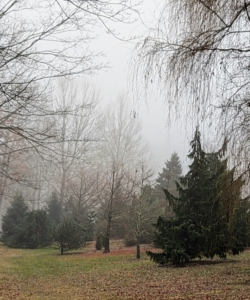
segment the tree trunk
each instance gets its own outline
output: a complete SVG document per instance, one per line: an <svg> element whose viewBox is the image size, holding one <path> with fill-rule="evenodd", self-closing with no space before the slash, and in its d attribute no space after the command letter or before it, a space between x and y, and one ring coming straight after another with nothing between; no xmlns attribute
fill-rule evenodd
<svg viewBox="0 0 250 300"><path fill-rule="evenodd" d="M0 182L0 210L1 212L2 201L3 203L4 193L6 188L7 182L7 176L3 176L2 180ZM3 157L2 166L3 164L4 171L3 169L3 174L8 174L9 166L10 157L10 153L9 153L6 159L6 156Z"/></svg>
<svg viewBox="0 0 250 300"><path fill-rule="evenodd" d="M139 259L140 259L140 239L138 236L136 239L136 258Z"/></svg>
<svg viewBox="0 0 250 300"><path fill-rule="evenodd" d="M113 217L109 216L107 225L107 229L104 241L104 249L103 253L109 253L110 251L110 236L111 222L112 218Z"/></svg>

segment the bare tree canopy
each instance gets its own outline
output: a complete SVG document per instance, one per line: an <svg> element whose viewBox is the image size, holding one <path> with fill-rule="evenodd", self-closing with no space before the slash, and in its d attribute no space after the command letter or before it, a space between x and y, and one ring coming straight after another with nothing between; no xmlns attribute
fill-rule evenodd
<svg viewBox="0 0 250 300"><path fill-rule="evenodd" d="M93 37L93 27L103 25L109 30L110 21L119 22L129 22L129 18L133 7L129 0L107 1L82 0L54 1L43 0L36 2L29 0L20 1L16 0L8 1L1 1L0 12L1 36L1 51L0 70L6 80L1 82L2 88L10 83L15 84L29 83L54 76L64 76L70 74L85 73L91 73L94 69L98 69L103 66L94 63L94 58L99 54L88 51L86 45Z"/></svg>
<svg viewBox="0 0 250 300"><path fill-rule="evenodd" d="M1 77L0 84L0 103L1 111L10 111L12 115L18 112L29 104L29 112L34 111L36 106L30 104L31 99L40 97L35 84L33 83L42 81L43 86L46 79L68 75L79 74L89 74L105 66L101 62L95 62L95 58L101 54L89 51L86 44L94 38L92 30L96 26L102 24L107 28L111 21L118 22L129 21L129 14L132 10L132 5L129 0L109 1L95 1L91 0L85 1L78 0L64 1L53 1L43 0L36 2L29 0L20 1L16 0L8 1L1 1L0 8L0 23L1 27L0 40L0 73Z"/></svg>
<svg viewBox="0 0 250 300"><path fill-rule="evenodd" d="M97 26L101 26L115 34L109 26L118 22L130 22L136 4L128 0L66 0L43 0L39 1L27 0L3 0L0 4L0 127L0 175L14 177L8 173L6 165L10 159L10 154L28 151L35 148L37 152L39 146L48 147L49 143L54 143L55 134L53 129L54 123L51 115L62 114L53 109L51 93L49 82L54 78L80 74L90 74L106 66L101 62L96 60L102 53L89 51L88 44L95 36L93 30Z"/></svg>
<svg viewBox="0 0 250 300"><path fill-rule="evenodd" d="M137 76L142 73L147 86L153 81L157 81L166 92L166 96L170 109L176 109L177 113L184 111L189 113L198 121L210 115L212 123L216 123L225 135L231 136L232 146L238 150L237 155L241 155L249 145L249 127L250 123L249 114L250 109L249 94L250 83L249 78L250 63L249 59L250 45L250 1L242 0L223 0L219 1L209 0L178 0L174 1L166 0L159 18L158 25L150 30L148 37L138 45L137 52L139 59Z"/></svg>
<svg viewBox="0 0 250 300"><path fill-rule="evenodd" d="M100 119L100 132L102 139L97 154L98 164L98 168L101 175L98 179L100 205L105 220L104 237L104 242L105 252L110 252L109 242L111 235L111 230L114 220L118 215L122 215L123 208L130 195L129 190L131 190L133 184L129 179L130 174L135 174L138 162L148 155L147 145L142 136L142 131L140 119L135 118L134 114L129 105L129 101L124 95L120 95L116 102L110 104L106 109L102 119Z"/></svg>

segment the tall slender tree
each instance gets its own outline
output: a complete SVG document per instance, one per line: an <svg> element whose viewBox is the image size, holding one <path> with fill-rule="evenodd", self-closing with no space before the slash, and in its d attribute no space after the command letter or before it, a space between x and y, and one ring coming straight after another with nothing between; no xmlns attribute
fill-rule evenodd
<svg viewBox="0 0 250 300"><path fill-rule="evenodd" d="M6 245L10 247L23 247L25 240L25 233L23 228L26 228L26 224L25 220L28 212L28 207L24 200L22 194L18 192L14 196L11 204L8 208L6 213L2 219L2 228L1 241Z"/></svg>
<svg viewBox="0 0 250 300"><path fill-rule="evenodd" d="M163 168L161 173L159 173L157 180L156 179L158 186L159 186L164 189L168 189L173 195L176 191L176 186L175 182L178 181L182 173L182 168L180 160L178 155L175 151L171 156L170 160L165 161L165 167Z"/></svg>
<svg viewBox="0 0 250 300"><path fill-rule="evenodd" d="M120 96L115 104L113 103L108 107L101 121L100 130L102 137L102 142L100 146L98 155L100 160L99 161L99 197L102 210L102 214L105 220L104 237L104 242L105 252L110 252L109 242L111 235L111 231L112 225L115 219L122 214L123 204L128 199L129 195L128 190L129 182L127 174L134 173L136 169L136 165L139 160L141 160L146 151L146 147L141 134L141 124L138 118L135 118L131 111L128 100L124 96Z"/></svg>
<svg viewBox="0 0 250 300"><path fill-rule="evenodd" d="M156 179L156 183L155 190L157 197L162 200L163 205L165 208L165 214L164 212L165 217L169 217L171 216L173 212L170 206L168 201L165 196L164 189L167 189L172 195L177 196L178 196L178 192L176 188L176 182L179 182L180 177L182 173L182 168L180 160L178 155L175 151L171 156L170 160L165 161L165 166L162 170L162 172L158 174L158 178Z"/></svg>
<svg viewBox="0 0 250 300"><path fill-rule="evenodd" d="M62 221L63 217L63 205L61 201L59 199L58 194L54 191L53 191L48 202L48 215L52 224L53 227L55 227Z"/></svg>
<svg viewBox="0 0 250 300"><path fill-rule="evenodd" d="M136 257L139 259L141 255L141 243L144 243L150 239L150 243L152 240L153 232L153 228L152 224L156 221L158 216L162 213L163 209L161 201L155 197L153 186L153 177L154 173L149 167L147 161L141 161L138 166L134 175L129 178L133 187L130 190L130 201L127 206L126 216L127 230L127 239L129 243L135 242L136 248Z"/></svg>

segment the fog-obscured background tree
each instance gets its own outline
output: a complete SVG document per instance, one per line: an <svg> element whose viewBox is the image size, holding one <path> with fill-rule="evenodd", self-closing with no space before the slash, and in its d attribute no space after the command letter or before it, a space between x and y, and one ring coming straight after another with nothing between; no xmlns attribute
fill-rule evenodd
<svg viewBox="0 0 250 300"><path fill-rule="evenodd" d="M163 214L164 208L161 200L157 198L154 192L153 185L153 171L149 168L148 164L145 160L138 163L137 167L134 173L129 175L129 179L131 183L131 188L129 192L130 196L129 200L124 208L124 212L126 217L126 227L125 245L130 246L136 245L136 258L140 259L141 255L141 244L150 244L153 239L153 223L155 223L159 215Z"/></svg>
<svg viewBox="0 0 250 300"><path fill-rule="evenodd" d="M79 224L72 219L70 218L66 218L57 226L56 231L54 236L54 240L58 245L61 254L63 254L67 251L80 248L83 245L84 241L84 235L85 229Z"/></svg>
<svg viewBox="0 0 250 300"><path fill-rule="evenodd" d="M48 210L48 214L52 226L55 227L61 222L64 216L64 209L63 204L60 200L56 192L54 190L51 195L47 204Z"/></svg>
<svg viewBox="0 0 250 300"><path fill-rule="evenodd" d="M113 3L109 1L77 0L63 1L50 1L44 0L37 2L30 0L19 1L15 0L2 0L0 6L0 23L1 27L0 46L0 134L0 209L4 195L11 196L13 190L20 188L16 183L24 183L31 188L27 192L29 201L33 201L33 209L39 207L46 198L41 192L48 188L50 180L48 179L45 186L45 179L40 159L48 160L55 152L55 143L61 142L55 128L56 120L68 112L53 105L54 91L54 78L78 75L90 75L106 66L99 58L102 54L98 52L91 51L87 45L95 38L94 29L101 27L116 36L111 25L120 22L133 22L134 17L137 13L135 9L137 3L127 0L120 0ZM67 138L75 141L76 136L67 135ZM54 159L49 162L55 163ZM7 189L11 186L11 191Z"/></svg>
<svg viewBox="0 0 250 300"><path fill-rule="evenodd" d="M94 240L96 211L99 203L98 198L98 190L97 179L95 170L93 166L87 166L86 164L82 164L82 170L78 173L76 177L67 182L65 196L65 216L69 217L79 224L84 227L85 233L85 242Z"/></svg>
<svg viewBox="0 0 250 300"><path fill-rule="evenodd" d="M170 160L167 160L162 170L163 171L158 174L158 178L156 180L155 192L158 198L162 200L162 204L165 208L165 212L164 213L165 217L169 217L173 215L173 211L172 211L168 201L165 196L164 189L167 189L172 195L177 197L178 196L178 192L176 188L176 182L179 182L180 177L182 173L182 168L180 160L178 155L175 151L171 156Z"/></svg>
<svg viewBox="0 0 250 300"><path fill-rule="evenodd" d="M111 235L112 225L119 226L119 220L123 215L123 208L129 197L128 191L131 187L127 174L134 173L136 168L136 164L143 156L147 150L141 134L141 125L139 119L134 116L128 101L123 95L116 102L109 105L106 110L101 121L100 128L100 132L102 137L102 141L99 147L98 158L99 167L98 168L98 186L100 206L100 216L103 220L104 252L110 252L109 243Z"/></svg>
<svg viewBox="0 0 250 300"><path fill-rule="evenodd" d="M164 166L162 170L163 171L158 174L158 178L156 180L159 187L163 189L168 189L171 193L175 194L176 192L176 186L175 182L178 181L182 173L182 168L178 154L175 151L171 156L170 160L165 161L165 168Z"/></svg>
<svg viewBox="0 0 250 300"><path fill-rule="evenodd" d="M55 126L54 128L56 135L57 142L54 147L54 156L57 161L55 168L55 174L58 181L54 183L57 190L60 196L60 201L65 202L65 193L67 182L78 176L77 173L81 171L81 166L86 163L87 160L91 160L89 153L95 148L95 144L99 139L99 133L96 126L96 121L98 117L96 107L99 101L99 95L93 86L85 80L77 81L72 82L69 78L62 78L58 83L56 91L56 111L62 112L54 117Z"/></svg>

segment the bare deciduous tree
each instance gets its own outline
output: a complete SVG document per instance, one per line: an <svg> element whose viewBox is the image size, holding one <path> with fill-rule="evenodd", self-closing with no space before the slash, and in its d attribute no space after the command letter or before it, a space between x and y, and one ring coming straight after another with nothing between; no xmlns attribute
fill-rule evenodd
<svg viewBox="0 0 250 300"><path fill-rule="evenodd" d="M158 25L151 29L148 37L138 45L139 65L137 71L145 76L145 83L158 82L166 93L167 102L170 108L180 115L182 111L187 112L198 122L210 116L209 125L216 128L223 135L228 135L231 139L230 144L234 149L235 157L248 166L247 155L250 149L249 123L250 118L249 91L250 84L249 77L249 57L250 47L249 43L250 33L250 2L245 0L236 1L232 0L213 1L209 0L180 0L174 1L166 0L159 18Z"/></svg>
<svg viewBox="0 0 250 300"><path fill-rule="evenodd" d="M107 109L102 121L100 131L103 139L100 146L98 154L99 164L99 198L101 202L101 206L106 222L104 232L104 246L105 248L104 252L110 252L109 243L113 218L121 213L124 201L127 199L129 182L126 174L134 171L136 167L136 163L142 158L146 150L141 134L141 125L137 117L136 119L130 108L126 98L122 95L117 101L117 103L110 104Z"/></svg>
<svg viewBox="0 0 250 300"><path fill-rule="evenodd" d="M100 97L93 87L86 81L78 81L73 82L66 78L60 79L57 92L57 111L61 111L61 114L54 117L55 129L55 134L57 142L54 147L54 158L57 162L57 171L55 172L58 183L58 191L62 204L64 200L66 181L69 181L76 176L88 159L91 160L89 153L94 147L93 143L99 141L99 134L96 128L97 113L96 108Z"/></svg>
<svg viewBox="0 0 250 300"><path fill-rule="evenodd" d="M149 234L149 230L151 227L151 234L152 232L152 225L157 219L160 214L164 212L164 206L162 205L162 201L158 201L158 199L154 198L153 191L153 171L148 167L148 163L146 161L142 161L138 163L138 164L134 174L127 174L132 187L129 192L130 197L130 201L129 207L126 213L127 225L128 229L132 230L133 237L136 242L136 257L139 259L141 255L141 238L143 234Z"/></svg>
<svg viewBox="0 0 250 300"><path fill-rule="evenodd" d="M98 183L96 179L96 170L90 165L85 164L81 164L81 168L78 168L78 172L76 172L75 177L68 180L65 186L65 190L64 195L65 199L64 201L66 209L66 214L73 218L77 223L85 227L86 233L86 240L93 239L94 229L94 223L98 202L97 185Z"/></svg>
<svg viewBox="0 0 250 300"><path fill-rule="evenodd" d="M65 1L59 0L53 1L43 0L39 1L27 0L20 1L16 0L2 0L0 6L0 23L1 29L0 40L0 140L4 145L2 154L7 156L14 150L9 146L14 142L25 141L13 151L25 151L36 148L37 152L42 150L41 145L48 148L43 152L48 152L50 143L54 136L51 130L53 123L47 123L47 127L39 128L35 126L39 118L43 121L45 116L49 116L58 113L51 109L51 95L47 83L53 78L79 74L90 74L104 67L101 62L94 59L102 54L89 51L87 44L94 38L93 29L99 26L103 26L115 34L109 26L114 22L129 22L131 14L135 12L135 4L128 0L111 1L107 0L71 0ZM11 132L11 141L3 139ZM2 174L8 169L2 168ZM9 172L3 176L10 176Z"/></svg>

